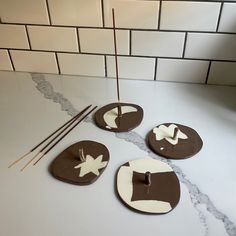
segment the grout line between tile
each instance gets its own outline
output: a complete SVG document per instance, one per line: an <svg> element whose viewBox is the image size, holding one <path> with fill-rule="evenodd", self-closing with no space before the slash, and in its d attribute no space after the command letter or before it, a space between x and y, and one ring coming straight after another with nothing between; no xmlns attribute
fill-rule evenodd
<svg viewBox="0 0 236 236"><path fill-rule="evenodd" d="M212 61L210 61L209 64L206 77L205 84L208 84L208 81L211 67Z"/></svg>
<svg viewBox="0 0 236 236"><path fill-rule="evenodd" d="M218 19L216 28L216 32L218 32L221 18L222 13L224 4L224 2L222 2L220 8Z"/></svg>
<svg viewBox="0 0 236 236"><path fill-rule="evenodd" d="M78 50L80 54L81 52L81 47L79 33L79 28L76 28L76 32L78 45Z"/></svg>
<svg viewBox="0 0 236 236"><path fill-rule="evenodd" d="M194 33L211 34L221 34L232 35L236 35L236 33L234 32L221 32L209 31L205 31L197 30L199 31L193 30L178 30L160 29L155 29L131 28L126 28L118 27L115 29L120 30L124 30L128 31L130 30L135 31L139 31L163 32L182 33L186 33L186 32L190 33ZM90 29L114 29L111 27L104 27L86 26L80 26L62 25L57 25L53 24L49 25L43 24L34 24L16 23L10 23L2 22L1 24L16 25L20 25L35 26L50 27L67 28L71 28ZM163 1L165 0L161 0ZM236 2L235 3L236 5Z"/></svg>
<svg viewBox="0 0 236 236"><path fill-rule="evenodd" d="M155 58L155 62L154 75L154 81L158 80L157 79L157 70L158 58Z"/></svg>
<svg viewBox="0 0 236 236"><path fill-rule="evenodd" d="M129 54L131 57L132 53L132 30L129 30Z"/></svg>
<svg viewBox="0 0 236 236"><path fill-rule="evenodd" d="M187 33L186 31L184 40L183 51L182 58L186 57L185 56L186 46L187 42L188 32Z"/></svg>
<svg viewBox="0 0 236 236"><path fill-rule="evenodd" d="M13 71L15 71L15 68L12 58L10 51L11 50L6 50L8 51L8 55L10 60Z"/></svg>
<svg viewBox="0 0 236 236"><path fill-rule="evenodd" d="M161 17L162 5L162 0L161 0L159 5L159 9L158 13L159 11L158 18L158 24L157 29L160 30Z"/></svg>
<svg viewBox="0 0 236 236"><path fill-rule="evenodd" d="M109 77L107 75L107 58L105 54L104 56L104 67L105 73L105 77Z"/></svg>
<svg viewBox="0 0 236 236"><path fill-rule="evenodd" d="M102 19L102 23L103 29L105 26L105 19L104 6L104 2L105 1L101 0L101 5Z"/></svg>
<svg viewBox="0 0 236 236"><path fill-rule="evenodd" d="M50 10L48 0L45 0L46 2L47 14L48 12L49 25L52 25L51 18Z"/></svg>
<svg viewBox="0 0 236 236"><path fill-rule="evenodd" d="M182 60L182 59L186 60L201 61L205 61L209 62L209 61L228 62L236 62L236 60L218 59L210 58L206 59L200 58L194 58L184 57L186 58L179 57L161 56L153 56L133 55L129 56L131 55L118 54L119 57L127 57L146 58L150 58L154 59L158 57L158 58L165 59L178 59ZM114 56L114 54L100 53L93 53L81 52L81 53L69 51L58 51L42 50L34 49L32 50L28 49L24 49L8 48L0 47L0 49L6 50L21 51L36 52L40 52L59 53L74 54L87 55L106 56Z"/></svg>
<svg viewBox="0 0 236 236"><path fill-rule="evenodd" d="M29 46L30 50L32 50L31 42L30 39L28 29L28 28L25 24L25 29L26 33Z"/></svg>
<svg viewBox="0 0 236 236"><path fill-rule="evenodd" d="M58 58L57 52L55 52L55 56L58 70L58 74L61 74L61 72Z"/></svg>

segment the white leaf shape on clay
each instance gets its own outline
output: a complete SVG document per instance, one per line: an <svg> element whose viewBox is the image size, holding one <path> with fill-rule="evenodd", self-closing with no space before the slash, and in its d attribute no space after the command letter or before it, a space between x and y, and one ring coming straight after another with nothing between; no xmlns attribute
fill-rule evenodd
<svg viewBox="0 0 236 236"><path fill-rule="evenodd" d="M118 116L118 108L116 107L111 110L107 111L103 116L103 118L107 125L106 128L110 128L108 129L114 128L118 128L116 122L115 124L115 120ZM135 107L131 106L121 106L121 114L123 114L131 112L137 112L137 109Z"/></svg>
<svg viewBox="0 0 236 236"><path fill-rule="evenodd" d="M96 158L94 158L90 155L86 155L85 161L81 163L74 167L75 169L80 168L81 168L80 170L79 177L82 177L87 174L91 172L98 176L99 174L99 170L107 165L107 161L102 162L103 155L100 155Z"/></svg>
<svg viewBox="0 0 236 236"><path fill-rule="evenodd" d="M153 133L155 133L156 139L158 141L164 139L173 145L175 145L177 144L179 139L188 139L187 135L182 132L183 131L178 130L175 140L174 137L173 139L174 133L175 128L179 128L174 124L172 124L168 127L164 125L160 125L157 129L157 127L153 129Z"/></svg>

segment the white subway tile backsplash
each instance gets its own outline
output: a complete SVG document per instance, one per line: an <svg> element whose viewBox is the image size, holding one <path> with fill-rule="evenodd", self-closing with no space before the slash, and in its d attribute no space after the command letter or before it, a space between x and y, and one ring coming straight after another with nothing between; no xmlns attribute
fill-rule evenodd
<svg viewBox="0 0 236 236"><path fill-rule="evenodd" d="M152 80L156 80L196 83L205 83L207 79L211 83L235 85L236 41L236 0L148 0L20 0L0 0L0 70L9 70L66 74L109 77L115 77L114 48L114 38L112 26L112 7L115 12L119 72L120 78Z"/></svg>
<svg viewBox="0 0 236 236"><path fill-rule="evenodd" d="M189 83L205 83L206 78L209 64L209 62L205 61L190 60L176 59L158 59L156 76L157 80L166 81L186 82Z"/></svg>
<svg viewBox="0 0 236 236"><path fill-rule="evenodd" d="M13 70L10 60L7 50L0 50L0 70L7 70L11 71Z"/></svg>
<svg viewBox="0 0 236 236"><path fill-rule="evenodd" d="M52 24L57 25L61 25L82 26L102 26L102 17L101 0L65 0L48 0L49 4L50 12L51 16Z"/></svg>
<svg viewBox="0 0 236 236"><path fill-rule="evenodd" d="M91 53L99 53L110 54L114 54L114 47L113 30L107 29L92 29L80 28L79 31L79 35L81 50L82 52ZM129 52L129 31L127 30L116 30L117 40L117 48L118 54L127 55Z"/></svg>
<svg viewBox="0 0 236 236"><path fill-rule="evenodd" d="M216 31L217 24L220 8L220 3L207 2L203 2L171 1L163 1L162 6L161 21L160 28L168 30L178 30L201 31Z"/></svg>
<svg viewBox="0 0 236 236"><path fill-rule="evenodd" d="M69 53L58 53L58 57L60 69L62 74L80 75L93 76L105 76L104 56L92 55L69 54L67 54Z"/></svg>
<svg viewBox="0 0 236 236"><path fill-rule="evenodd" d="M223 8L220 22L219 29L220 32L232 32L236 33L236 3L224 3L224 4Z"/></svg>
<svg viewBox="0 0 236 236"><path fill-rule="evenodd" d="M230 85L236 85L236 62L212 62L212 63L209 75L208 84Z"/></svg>
<svg viewBox="0 0 236 236"><path fill-rule="evenodd" d="M157 29L158 23L159 5L159 1L131 1L109 0L105 0L104 2L105 14L105 26L110 27L112 27L112 8L114 8L115 12L115 17L116 27L119 28L128 28L151 29Z"/></svg>
<svg viewBox="0 0 236 236"><path fill-rule="evenodd" d="M226 34L218 34L198 33L190 33L188 34L185 57L189 58L193 58L223 60L236 60L236 35Z"/></svg>
<svg viewBox="0 0 236 236"><path fill-rule="evenodd" d="M78 52L78 45L76 29L74 28L57 27L37 26L28 26L28 30L32 49L40 50L59 51Z"/></svg>
<svg viewBox="0 0 236 236"><path fill-rule="evenodd" d="M118 57L119 75L122 78L135 79L150 80L154 80L155 60L156 59L148 58L128 57ZM107 73L108 77L115 77L115 60L113 56L108 56L107 59Z"/></svg>
<svg viewBox="0 0 236 236"><path fill-rule="evenodd" d="M169 56L177 57L181 57L183 52L184 39L185 35L184 33L172 32L166 32L144 31L133 31L132 34L132 55L151 56L156 56L171 57Z"/></svg>
<svg viewBox="0 0 236 236"><path fill-rule="evenodd" d="M50 52L37 52L29 51L11 50L10 52L16 71L24 71L35 72L54 73L58 73L58 70L56 62L55 54Z"/></svg>
<svg viewBox="0 0 236 236"><path fill-rule="evenodd" d="M47 10L46 1L44 0L1 0L0 3L0 15L3 22L12 23L20 23L39 24L49 24L49 20Z"/></svg>
<svg viewBox="0 0 236 236"><path fill-rule="evenodd" d="M27 39L25 28L23 25L16 25L0 24L0 48L14 48L29 49L29 45Z"/></svg>

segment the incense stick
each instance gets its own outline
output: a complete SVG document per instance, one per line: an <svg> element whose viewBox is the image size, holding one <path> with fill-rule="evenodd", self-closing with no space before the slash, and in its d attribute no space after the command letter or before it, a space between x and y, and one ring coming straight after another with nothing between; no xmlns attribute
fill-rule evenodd
<svg viewBox="0 0 236 236"><path fill-rule="evenodd" d="M80 116L93 105L90 105L88 106L76 115L73 117L71 119L61 126L56 130L53 132L42 141L38 144L36 145L32 148L25 154L16 160L7 167L9 168L11 167L20 161L35 150L50 138L55 134L61 129L66 126L66 125L70 123L71 124Z"/></svg>
<svg viewBox="0 0 236 236"><path fill-rule="evenodd" d="M60 140L61 140L75 127L89 114L93 111L96 107L94 108L89 112L82 117L82 118L81 117L84 112L84 109L81 113L80 111L80 115L77 119L81 118L75 125L74 125L58 140L42 154L46 155ZM39 154L43 152L43 150L45 150L49 145L50 144L61 134L70 126L74 123L75 122L73 122L69 124L69 126L65 127L61 132L42 149L33 157L25 164L21 170L22 171L36 158ZM41 156L34 165L43 157Z"/></svg>
<svg viewBox="0 0 236 236"><path fill-rule="evenodd" d="M50 147L46 150L43 154L33 165L36 165L49 151L63 139L66 135L70 133L71 129L72 130L80 123L92 112L98 107L96 105L92 110L88 112L76 123L60 138Z"/></svg>
<svg viewBox="0 0 236 236"><path fill-rule="evenodd" d="M52 140L48 143L39 151L38 152L38 153L29 160L21 170L21 171L27 167L37 156L41 153L57 138L68 128L78 119L79 119L84 112L85 112L85 108L82 112L81 110L79 117L78 115L77 118L73 120L60 131Z"/></svg>
<svg viewBox="0 0 236 236"><path fill-rule="evenodd" d="M120 96L119 81L118 64L117 50L116 33L115 17L115 13L114 8L112 8L112 12L113 26L114 43L115 59L116 75L116 83L117 91L118 107L118 117L121 117L122 116L120 102Z"/></svg>

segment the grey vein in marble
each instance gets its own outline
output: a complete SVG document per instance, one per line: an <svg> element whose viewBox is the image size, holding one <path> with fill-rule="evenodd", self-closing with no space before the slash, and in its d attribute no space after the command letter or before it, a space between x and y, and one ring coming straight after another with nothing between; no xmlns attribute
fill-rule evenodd
<svg viewBox="0 0 236 236"><path fill-rule="evenodd" d="M172 163L172 161L161 157L150 151L150 150L147 146L145 141L140 135L133 131L132 131L127 134L128 133L122 133L116 134L116 138L117 137L128 142L131 142L142 150L148 153L150 157L157 159L169 164L178 176L179 180L184 184L186 185L190 194L190 196L195 208L198 206L196 205L202 204L206 205L207 210L217 219L221 221L222 221L227 232L229 236L235 236L236 234L236 228L233 222L223 213L218 210L208 196L200 191L200 190L195 184L191 183L183 172L179 167ZM201 222L203 222L203 226L207 226L205 218L202 213L199 209L196 211L200 212L199 217ZM205 227L205 231L207 232L209 227Z"/></svg>
<svg viewBox="0 0 236 236"><path fill-rule="evenodd" d="M199 209L198 210L198 206L194 204L195 209L197 210L200 221L204 227L205 231L205 232L204 236L207 236L209 232L209 227L208 227L206 218L202 211Z"/></svg>
<svg viewBox="0 0 236 236"><path fill-rule="evenodd" d="M144 138L137 133L133 131L126 133L117 133L115 134L118 139L121 139L131 143L138 147L141 150L147 153L151 157L162 161L169 164L178 176L179 180L187 187L190 194L191 200L195 208L198 212L198 215L203 226L205 230L205 236L207 235L209 230L207 225L206 218L202 212L196 207L201 204L205 205L207 210L217 219L221 221L224 225L225 229L229 236L236 236L236 227L232 221L223 213L217 209L213 203L207 195L200 191L200 189L188 179L182 170L170 160L161 157L152 152L148 147L146 143ZM74 107L72 103L61 94L54 91L52 86L45 78L43 74L31 73L32 79L36 84L36 88L43 94L45 98L52 100L52 101L61 105L61 111L67 111L68 115L73 116L77 114L78 112ZM84 121L89 123L93 123L93 119L91 117L87 117Z"/></svg>
<svg viewBox="0 0 236 236"><path fill-rule="evenodd" d="M74 107L69 100L65 98L62 94L55 92L54 93L53 86L47 81L46 81L43 74L33 73L31 73L32 80L37 84L36 87L44 96L47 99L53 100L53 102L57 103L61 106L61 110L64 111L66 111L68 115L72 116L72 117L76 115L79 111L76 109ZM84 121L87 122L93 122L93 120L91 117L87 117Z"/></svg>

